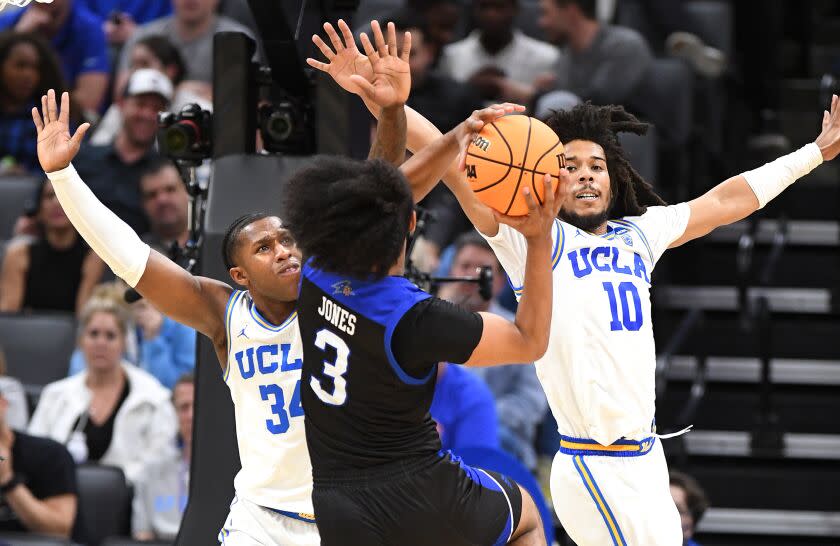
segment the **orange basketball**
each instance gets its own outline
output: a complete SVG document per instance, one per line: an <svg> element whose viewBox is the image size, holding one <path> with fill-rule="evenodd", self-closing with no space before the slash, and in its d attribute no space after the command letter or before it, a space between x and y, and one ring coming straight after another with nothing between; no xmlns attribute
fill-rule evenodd
<svg viewBox="0 0 840 546"><path fill-rule="evenodd" d="M485 126L468 148L466 162L467 179L473 190L481 201L499 212L513 216L523 216L529 211L521 189L527 185L531 188L539 203L543 202L544 174L551 173L553 191L556 187L560 165L564 163L564 148L557 135L546 125L537 119L521 115L509 115Z"/></svg>

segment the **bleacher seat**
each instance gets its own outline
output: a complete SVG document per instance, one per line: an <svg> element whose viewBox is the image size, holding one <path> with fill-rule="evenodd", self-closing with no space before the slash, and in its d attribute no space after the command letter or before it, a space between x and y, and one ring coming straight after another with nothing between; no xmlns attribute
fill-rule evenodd
<svg viewBox="0 0 840 546"><path fill-rule="evenodd" d="M543 521L547 544L553 544L555 536L553 510L549 508L538 482L527 468L519 461L507 453L500 450L484 447L460 448L456 454L466 463L471 466L500 473L514 480L531 495Z"/></svg>
<svg viewBox="0 0 840 546"><path fill-rule="evenodd" d="M0 178L0 239L7 239L11 238L12 232L16 219L21 215L28 200L32 198L39 183L39 179L34 177L26 176L18 176L10 177L4 176Z"/></svg>
<svg viewBox="0 0 840 546"><path fill-rule="evenodd" d="M657 181L658 151L657 146L657 137L655 127L651 127L646 135L637 135L630 133L619 133L619 140L622 147L626 152L632 166L645 180L655 185Z"/></svg>
<svg viewBox="0 0 840 546"><path fill-rule="evenodd" d="M32 314L0 313L0 343L6 355L8 369L7 374L18 379L25 385L37 385L42 386L67 376L70 358L76 343L76 318L70 313L38 313Z"/></svg>
<svg viewBox="0 0 840 546"><path fill-rule="evenodd" d="M80 512L90 546L100 546L106 537L130 535L130 527L132 492L126 481L123 471L116 467L89 463L77 466L77 475Z"/></svg>
<svg viewBox="0 0 840 546"><path fill-rule="evenodd" d="M0 546L75 546L75 544L67 539L28 533L0 532Z"/></svg>

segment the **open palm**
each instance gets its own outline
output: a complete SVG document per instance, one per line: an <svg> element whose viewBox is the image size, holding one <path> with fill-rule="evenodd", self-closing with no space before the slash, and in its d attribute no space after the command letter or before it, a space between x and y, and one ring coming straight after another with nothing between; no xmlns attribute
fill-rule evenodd
<svg viewBox="0 0 840 546"><path fill-rule="evenodd" d="M327 44L317 35L313 35L313 41L329 62L324 63L311 58L306 59L309 65L328 74L345 90L355 94L364 96L364 90L350 78L355 74L367 81L373 81L373 71L369 58L358 50L350 28L343 20L338 20L338 26L342 34L341 38L330 23L324 23L324 29L333 47Z"/></svg>
<svg viewBox="0 0 840 546"><path fill-rule="evenodd" d="M365 81L359 76L351 77L353 81L365 89L372 101L382 108L404 104L408 98L411 86L411 80L410 69L408 61L411 47L411 36L409 32L405 33L402 51L401 55L397 55L397 44L395 27L393 23L388 23L388 39L386 43L377 20L371 23L375 46L370 41L366 34L361 33L361 41L372 67L373 73L373 81Z"/></svg>
<svg viewBox="0 0 840 546"><path fill-rule="evenodd" d="M62 94L60 111L57 107L54 89L50 89L47 95L41 97L42 111L39 115L37 107L33 107L32 116L37 132L37 152L40 163L45 172L53 172L67 167L78 152L84 135L90 125L86 123L82 124L71 137L69 130L69 95L66 91Z"/></svg>
<svg viewBox="0 0 840 546"><path fill-rule="evenodd" d="M825 161L833 160L840 152L840 99L837 95L833 95L831 102L830 111L825 111L823 116L822 125L822 131L815 140L822 153L823 157Z"/></svg>

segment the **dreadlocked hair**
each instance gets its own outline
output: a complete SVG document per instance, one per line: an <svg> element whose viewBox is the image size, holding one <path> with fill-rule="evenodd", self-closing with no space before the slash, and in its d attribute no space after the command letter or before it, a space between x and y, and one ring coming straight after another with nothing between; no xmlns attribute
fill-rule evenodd
<svg viewBox="0 0 840 546"><path fill-rule="evenodd" d="M335 156L318 156L306 167L297 172L288 182L283 205L285 222L304 254L310 258L314 266L323 270L359 278L382 278L398 260L406 246L413 209L413 198L407 181L397 168L381 160L361 161Z"/></svg>
<svg viewBox="0 0 840 546"><path fill-rule="evenodd" d="M612 195L609 214L610 219L644 214L648 206L665 205L665 201L658 196L653 189L631 165L617 137L618 133L625 132L641 135L647 134L649 124L640 121L621 106L611 105L599 106L587 103L576 106L569 110L553 111L546 123L559 137L562 142L567 143L577 139L594 142L603 148L606 155L607 168L610 176Z"/></svg>

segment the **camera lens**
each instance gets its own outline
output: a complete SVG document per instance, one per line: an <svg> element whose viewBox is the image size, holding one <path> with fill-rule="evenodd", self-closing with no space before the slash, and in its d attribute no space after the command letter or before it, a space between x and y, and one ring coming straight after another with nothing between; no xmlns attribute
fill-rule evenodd
<svg viewBox="0 0 840 546"><path fill-rule="evenodd" d="M181 154L187 151L193 144L199 140L199 136L194 124L190 122L184 122L182 121L166 129L164 133L164 147L174 154Z"/></svg>
<svg viewBox="0 0 840 546"><path fill-rule="evenodd" d="M268 117L265 124L266 131L272 139L283 142L290 137L293 131L293 121L290 115L287 111L273 111Z"/></svg>

